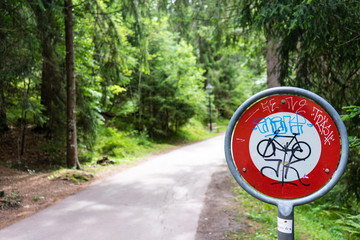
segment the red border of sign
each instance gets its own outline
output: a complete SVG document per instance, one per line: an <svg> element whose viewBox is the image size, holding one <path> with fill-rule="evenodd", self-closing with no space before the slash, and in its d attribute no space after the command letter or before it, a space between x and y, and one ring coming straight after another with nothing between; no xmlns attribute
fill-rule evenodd
<svg viewBox="0 0 360 240"><path fill-rule="evenodd" d="M310 99L294 95L287 95L285 94L266 97L260 100L247 109L239 119L234 129L231 147L234 161L237 168L246 182L261 193L272 197L284 199L292 199L304 197L313 193L325 185L334 173L339 163L341 146L339 134L335 124L329 115L324 109ZM301 179L310 186L299 184L299 180L293 181L298 186L287 184L273 184L273 180L261 174L252 161L249 150L249 142L251 134L255 126L254 120L267 117L272 114L282 112L299 113L314 125L320 137L321 143L321 153L319 161L315 168L307 175L308 179Z"/></svg>

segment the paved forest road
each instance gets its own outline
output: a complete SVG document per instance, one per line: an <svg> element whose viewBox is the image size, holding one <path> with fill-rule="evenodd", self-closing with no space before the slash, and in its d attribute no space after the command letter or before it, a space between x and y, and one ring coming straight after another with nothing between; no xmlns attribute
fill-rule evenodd
<svg viewBox="0 0 360 240"><path fill-rule="evenodd" d="M94 185L26 219L0 231L0 240L115 240L195 240L199 217L204 204L205 194L211 179L212 174L225 164L223 146L224 134L208 140L186 146L158 156L135 167L131 168Z"/></svg>

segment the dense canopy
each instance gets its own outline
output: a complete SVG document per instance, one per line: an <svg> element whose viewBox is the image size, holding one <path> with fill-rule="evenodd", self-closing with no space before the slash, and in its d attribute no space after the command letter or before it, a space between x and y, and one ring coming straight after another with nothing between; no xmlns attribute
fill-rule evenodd
<svg viewBox="0 0 360 240"><path fill-rule="evenodd" d="M206 126L208 122L208 100L209 96L214 119L229 119L237 107L254 93L266 87L266 79L272 79L276 85L290 85L308 89L324 97L343 115L350 136L351 150L349 165L338 196L360 200L360 140L360 97L360 3L354 0L290 1L227 0L126 0L122 1L106 0L75 0L71 1L53 0L1 0L0 8L0 132L5 133L10 128L18 128L19 158L22 154L26 134L29 128L42 133L51 144L42 149L55 153L62 153L66 142L66 130L72 132L66 111L71 106L76 115L77 144L82 151L90 150L95 145L104 125L121 131L155 140L165 140L177 135L181 127L195 120ZM66 87L70 75L76 83L76 94L72 94ZM205 90L207 82L214 86L212 94L208 95ZM70 58L65 58L73 51L75 64L67 65ZM65 9L69 14L67 20L71 18L72 24L65 21ZM73 30L73 36L69 39L65 37L69 32ZM75 95L77 101L69 100L69 95Z"/></svg>

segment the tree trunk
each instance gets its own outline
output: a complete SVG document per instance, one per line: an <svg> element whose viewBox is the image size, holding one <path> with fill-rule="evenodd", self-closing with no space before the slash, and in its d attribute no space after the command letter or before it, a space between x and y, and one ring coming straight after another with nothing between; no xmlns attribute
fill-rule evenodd
<svg viewBox="0 0 360 240"><path fill-rule="evenodd" d="M65 25L66 47L66 65L67 87L67 164L68 168L80 167L78 159L77 146L76 118L76 84L75 77L74 54L73 22L72 17L72 0L65 0Z"/></svg>
<svg viewBox="0 0 360 240"><path fill-rule="evenodd" d="M42 49L43 47L42 54L43 61L42 66L42 70L41 93L41 103L45 108L43 112L43 114L51 120L52 114L52 98L53 94L52 87L51 83L55 81L56 81L57 70L56 68L55 59L53 55L52 54L52 47L55 47L53 46L48 46L52 44L49 43L50 39L43 37L42 42ZM48 130L52 127L49 126L51 125L48 121L45 128Z"/></svg>
<svg viewBox="0 0 360 240"><path fill-rule="evenodd" d="M272 39L267 41L266 52L267 73L267 84L268 88L279 87L280 85L279 81L280 73L280 63L279 58L277 53L277 49L280 45L273 40L275 39Z"/></svg>
<svg viewBox="0 0 360 240"><path fill-rule="evenodd" d="M7 119L6 109L5 102L4 89L4 85L0 80L0 133L2 133L8 130Z"/></svg>
<svg viewBox="0 0 360 240"><path fill-rule="evenodd" d="M60 39L60 33L59 35L60 28L54 6L57 6L57 0L29 0L30 6L34 14L36 20L38 32L42 50L42 68L41 91L41 104L46 108L41 112L47 119L45 125L41 122L36 123L39 130L41 129L46 131L49 137L63 137L65 125L65 93L63 72L61 69L62 63L56 52L57 45Z"/></svg>

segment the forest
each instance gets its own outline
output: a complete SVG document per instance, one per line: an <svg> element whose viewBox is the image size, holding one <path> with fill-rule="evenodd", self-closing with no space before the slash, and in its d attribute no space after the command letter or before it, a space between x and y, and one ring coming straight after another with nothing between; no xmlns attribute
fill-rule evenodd
<svg viewBox="0 0 360 240"><path fill-rule="evenodd" d="M346 171L340 182L330 194L331 207L347 213L349 234L360 234L359 218L360 180L360 2L355 0L326 0L318 1L306 0L284 1L231 0L1 0L0 5L0 131L2 140L11 133L14 152L11 159L1 159L10 168L27 169L27 161L24 156L34 135L42 139L37 141L36 155L41 165L74 168L79 168L96 155L123 156L131 146L173 141L181 137L185 127L198 127L207 128L209 121L209 101L214 122L226 122L242 102L254 94L268 87L281 86L296 86L312 91L327 100L341 115L347 128L350 142L350 154ZM211 93L206 92L207 83L214 87ZM3 147L10 143L1 141Z"/></svg>

